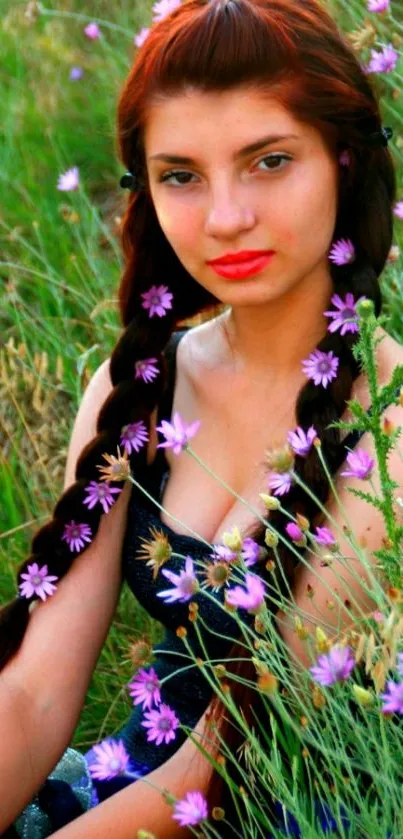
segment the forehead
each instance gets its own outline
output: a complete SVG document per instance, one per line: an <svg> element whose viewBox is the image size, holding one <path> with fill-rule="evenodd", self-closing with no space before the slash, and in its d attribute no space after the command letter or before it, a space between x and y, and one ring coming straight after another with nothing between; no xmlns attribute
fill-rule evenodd
<svg viewBox="0 0 403 839"><path fill-rule="evenodd" d="M309 137L317 134L313 128L296 120L288 110L268 94L254 90L241 90L237 89L220 93L209 93L192 90L171 96L167 99L156 102L149 108L144 131L144 142L147 156L164 151L200 151L204 148L219 146L234 150L243 142L273 132L286 134L291 133Z"/></svg>

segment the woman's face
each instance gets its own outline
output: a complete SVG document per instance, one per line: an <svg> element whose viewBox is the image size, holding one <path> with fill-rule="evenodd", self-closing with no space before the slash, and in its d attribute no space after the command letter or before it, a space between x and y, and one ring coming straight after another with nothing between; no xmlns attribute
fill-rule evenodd
<svg viewBox="0 0 403 839"><path fill-rule="evenodd" d="M317 129L299 122L282 106L258 92L244 89L216 94L192 90L151 107L144 135L145 150L150 193L161 228L180 261L192 277L224 303L235 305L262 304L278 299L319 272L329 279L328 253L331 245L337 214L339 167L337 157L330 152ZM219 276L206 262L227 253L243 250L274 250L275 254L263 270L249 278L235 281ZM258 150L241 153L244 148L269 136L280 135L283 139L267 142ZM190 159L173 161L156 159L156 155Z"/></svg>

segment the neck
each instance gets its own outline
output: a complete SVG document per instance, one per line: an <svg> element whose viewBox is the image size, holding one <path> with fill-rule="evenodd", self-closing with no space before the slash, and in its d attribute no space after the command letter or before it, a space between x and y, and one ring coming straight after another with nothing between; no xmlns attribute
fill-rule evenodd
<svg viewBox="0 0 403 839"><path fill-rule="evenodd" d="M322 312L328 308L333 288L331 277L323 272L314 276L310 275L305 282L301 282L287 294L264 305L233 306L223 314L222 319L236 372L265 380L276 381L301 371L301 361L311 353L326 333L328 322Z"/></svg>

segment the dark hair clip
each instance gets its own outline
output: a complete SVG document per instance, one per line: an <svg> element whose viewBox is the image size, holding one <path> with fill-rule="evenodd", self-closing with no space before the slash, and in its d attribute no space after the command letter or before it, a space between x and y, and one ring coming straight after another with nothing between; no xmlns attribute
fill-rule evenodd
<svg viewBox="0 0 403 839"><path fill-rule="evenodd" d="M121 177L120 182L120 187L129 189L132 191L137 191L139 187L138 182L134 174L128 171Z"/></svg>
<svg viewBox="0 0 403 839"><path fill-rule="evenodd" d="M393 131L391 127L381 127L383 128L379 131L366 136L367 144L372 148L385 147L388 145L388 141L393 137Z"/></svg>

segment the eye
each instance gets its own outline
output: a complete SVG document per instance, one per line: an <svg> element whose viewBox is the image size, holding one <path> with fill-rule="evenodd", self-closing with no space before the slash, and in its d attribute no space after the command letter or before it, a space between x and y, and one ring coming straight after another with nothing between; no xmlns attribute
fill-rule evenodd
<svg viewBox="0 0 403 839"><path fill-rule="evenodd" d="M174 185L171 179L173 178L180 179L194 177L191 173L184 170L171 170L160 175L158 179L158 183L167 183ZM267 155L257 163L262 163L267 161L277 163L285 160L288 162L293 159L290 155L282 153L274 153ZM285 167L275 166L269 168L269 171L280 171ZM181 180L183 181L175 186L185 186L189 184L189 180Z"/></svg>
<svg viewBox="0 0 403 839"><path fill-rule="evenodd" d="M263 163L267 161L272 162L278 162L284 160L288 162L292 160L292 157L289 155L281 153L273 153L266 156L259 161L259 163ZM271 167L271 171L281 171L284 167L275 166L277 167Z"/></svg>

